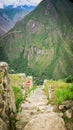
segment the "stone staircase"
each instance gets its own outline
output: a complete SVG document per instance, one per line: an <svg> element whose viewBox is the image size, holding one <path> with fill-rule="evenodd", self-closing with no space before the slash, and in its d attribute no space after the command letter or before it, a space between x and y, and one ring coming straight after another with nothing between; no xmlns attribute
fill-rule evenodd
<svg viewBox="0 0 73 130"><path fill-rule="evenodd" d="M47 98L44 92L41 87L37 88L30 96L31 97L27 97L26 102L23 101L20 106L20 108L21 112L18 113L16 117L17 122L16 123L16 130L66 130L65 125L63 120L58 114L54 112L53 105L52 107L49 103L48 105L48 101Z"/></svg>

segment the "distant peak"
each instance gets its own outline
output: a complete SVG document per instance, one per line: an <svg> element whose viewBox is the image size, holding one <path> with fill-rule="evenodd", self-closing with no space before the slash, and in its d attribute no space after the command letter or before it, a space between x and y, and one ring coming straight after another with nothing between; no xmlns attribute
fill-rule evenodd
<svg viewBox="0 0 73 130"><path fill-rule="evenodd" d="M4 6L4 9L11 9L15 8L20 9L31 10L35 9L36 6L28 5L20 5L18 6L11 5L7 6Z"/></svg>

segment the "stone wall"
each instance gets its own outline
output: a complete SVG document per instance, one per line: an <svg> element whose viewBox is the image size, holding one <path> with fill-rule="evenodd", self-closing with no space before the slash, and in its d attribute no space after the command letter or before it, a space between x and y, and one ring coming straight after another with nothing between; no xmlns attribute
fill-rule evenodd
<svg viewBox="0 0 73 130"><path fill-rule="evenodd" d="M14 127L14 114L16 110L15 103L14 95L12 89L10 85L10 82L7 70L8 68L8 64L5 62L0 62L0 130L15 130Z"/></svg>

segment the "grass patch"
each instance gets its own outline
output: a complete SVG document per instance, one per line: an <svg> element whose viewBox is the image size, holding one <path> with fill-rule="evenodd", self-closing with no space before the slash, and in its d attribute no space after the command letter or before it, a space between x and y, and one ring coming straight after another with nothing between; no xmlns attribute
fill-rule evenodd
<svg viewBox="0 0 73 130"><path fill-rule="evenodd" d="M23 98L22 92L21 89L15 86L11 87L13 88L14 95L15 97L15 101L16 107L18 110L19 105L21 102Z"/></svg>
<svg viewBox="0 0 73 130"><path fill-rule="evenodd" d="M64 101L67 100L73 100L73 85L68 86L67 88L63 88L57 89L55 91L56 101L59 105L60 104Z"/></svg>
<svg viewBox="0 0 73 130"><path fill-rule="evenodd" d="M51 100L51 104L53 102L55 104L61 104L63 101L68 100L73 100L73 84L71 83L65 83L65 82L61 80L55 81L51 80L47 80L45 84L45 86L44 90L46 95L48 99L49 100L48 96L49 98L49 93L48 92L50 85L52 90L53 96L53 98Z"/></svg>

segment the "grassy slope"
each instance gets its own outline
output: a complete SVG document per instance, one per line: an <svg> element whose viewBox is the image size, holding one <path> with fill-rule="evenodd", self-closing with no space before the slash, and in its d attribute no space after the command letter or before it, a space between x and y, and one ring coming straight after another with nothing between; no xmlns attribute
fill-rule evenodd
<svg viewBox="0 0 73 130"><path fill-rule="evenodd" d="M69 100L73 100L73 83L66 83L65 81L61 80L55 81L51 80L47 80L45 84L44 85L44 91L46 95L49 100L49 102L53 103L56 104L54 103L61 104L62 104L63 101ZM49 91L51 87L51 99L49 99Z"/></svg>
<svg viewBox="0 0 73 130"><path fill-rule="evenodd" d="M17 23L15 27L7 34L6 35L1 42L4 43L5 52L8 56L11 62L13 59L17 59L22 52L23 57L28 60L28 67L30 67L32 71L33 70L36 75L46 75L50 78L56 78L54 79L61 78L70 74L73 75L73 49L72 45L73 41L72 39L73 31L72 22L73 24L73 4L72 4L67 0L61 0L63 1L56 0L55 2L55 4L53 0L45 0L45 3L44 1L40 3L40 5L31 13L27 16L22 21ZM22 64L21 62L20 65Z"/></svg>

